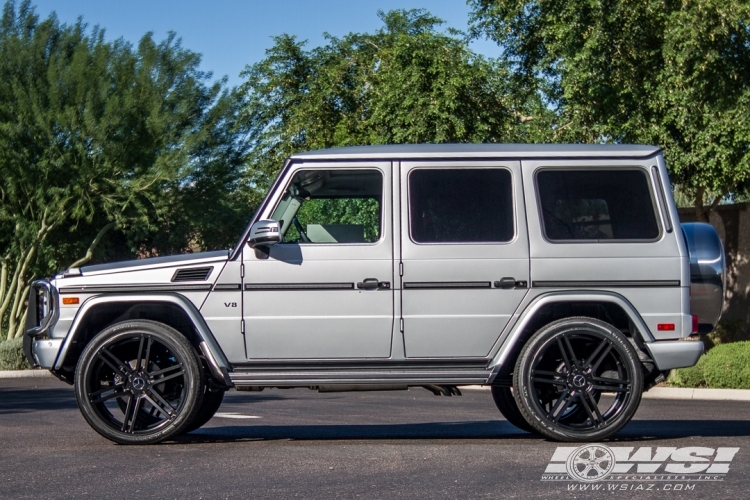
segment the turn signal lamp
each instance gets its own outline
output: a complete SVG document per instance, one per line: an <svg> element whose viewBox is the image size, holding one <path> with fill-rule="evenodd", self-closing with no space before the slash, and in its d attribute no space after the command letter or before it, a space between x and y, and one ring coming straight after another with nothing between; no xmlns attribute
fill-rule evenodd
<svg viewBox="0 0 750 500"><path fill-rule="evenodd" d="M63 297L62 300L62 304L65 305L75 305L79 304L79 298L77 297Z"/></svg>

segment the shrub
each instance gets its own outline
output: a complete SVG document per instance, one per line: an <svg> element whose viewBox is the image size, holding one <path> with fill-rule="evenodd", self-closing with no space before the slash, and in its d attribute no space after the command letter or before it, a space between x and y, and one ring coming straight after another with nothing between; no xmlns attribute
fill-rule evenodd
<svg viewBox="0 0 750 500"><path fill-rule="evenodd" d="M718 345L705 354L694 367L673 370L669 380L671 384L680 387L704 387L742 389L750 389L750 341L744 341Z"/></svg>
<svg viewBox="0 0 750 500"><path fill-rule="evenodd" d="M18 338L12 340L0 341L0 370L18 370L31 368L23 353L23 338Z"/></svg>

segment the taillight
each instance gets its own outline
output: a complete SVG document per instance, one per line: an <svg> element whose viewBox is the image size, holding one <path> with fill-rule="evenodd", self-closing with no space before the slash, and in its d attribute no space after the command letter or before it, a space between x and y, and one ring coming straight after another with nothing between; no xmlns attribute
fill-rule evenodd
<svg viewBox="0 0 750 500"><path fill-rule="evenodd" d="M699 319L697 315L692 315L692 334L697 334L699 331Z"/></svg>

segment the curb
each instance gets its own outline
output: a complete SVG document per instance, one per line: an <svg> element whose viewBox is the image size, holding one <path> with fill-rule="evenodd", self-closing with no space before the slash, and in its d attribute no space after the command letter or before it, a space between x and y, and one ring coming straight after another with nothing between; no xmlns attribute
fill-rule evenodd
<svg viewBox="0 0 750 500"><path fill-rule="evenodd" d="M655 387L643 393L642 399L682 400L703 400L726 401L750 401L750 390L734 389L678 388L668 387ZM489 390L489 386L477 385L461 386L460 390Z"/></svg>
<svg viewBox="0 0 750 500"><path fill-rule="evenodd" d="M47 370L40 369L38 370L14 370L0 371L0 379L10 379L33 378L40 378L53 377L52 373Z"/></svg>

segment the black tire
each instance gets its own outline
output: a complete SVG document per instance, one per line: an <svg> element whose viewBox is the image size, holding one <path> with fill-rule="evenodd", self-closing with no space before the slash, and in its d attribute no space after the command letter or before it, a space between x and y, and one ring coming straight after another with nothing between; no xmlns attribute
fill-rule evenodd
<svg viewBox="0 0 750 500"><path fill-rule="evenodd" d="M205 375L195 350L186 338L175 330L161 323L143 320L131 320L112 325L97 335L85 348L76 367L74 387L77 401L82 415L92 428L105 438L121 444L148 444L160 442L179 433L195 419L201 408L205 383Z"/></svg>
<svg viewBox="0 0 750 500"><path fill-rule="evenodd" d="M203 400L200 410L193 421L180 432L183 433L188 433L198 429L210 421L221 405L225 394L225 390L210 391L208 387L204 393Z"/></svg>
<svg viewBox="0 0 750 500"><path fill-rule="evenodd" d="M525 419L519 410L511 388L507 387L492 386L491 391L493 399L498 409L507 421L516 427L526 432L535 433L537 432Z"/></svg>
<svg viewBox="0 0 750 500"><path fill-rule="evenodd" d="M627 338L618 330L608 323L588 317L574 317L556 321L542 328L531 337L519 355L513 376L514 394L520 413L532 427L548 438L563 441L599 441L614 435L631 420L640 403L643 389L643 372L637 353ZM613 398L601 398L602 393L615 393Z"/></svg>

